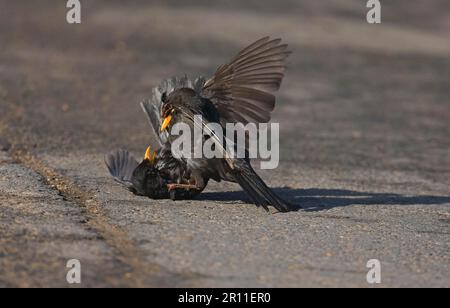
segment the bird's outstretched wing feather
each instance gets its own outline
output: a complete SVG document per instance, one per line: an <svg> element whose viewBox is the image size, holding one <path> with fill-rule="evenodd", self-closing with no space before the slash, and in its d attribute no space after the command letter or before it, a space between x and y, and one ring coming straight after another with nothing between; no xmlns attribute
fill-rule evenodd
<svg viewBox="0 0 450 308"><path fill-rule="evenodd" d="M286 59L291 52L287 50L288 44L281 44L281 39L272 39L265 37L255 42L240 52L227 64L220 66L215 73L213 77L206 81L204 85L202 95L211 100L214 104L221 115L222 119L229 123L261 123L270 122L271 114L275 106L275 96L271 92L277 91L281 84L286 67Z"/></svg>
<svg viewBox="0 0 450 308"><path fill-rule="evenodd" d="M140 105L142 109L146 115L151 127L154 134L160 146L167 142L167 132L160 132L161 121L160 110L162 104L153 98L142 101ZM155 97L155 94L152 96Z"/></svg>

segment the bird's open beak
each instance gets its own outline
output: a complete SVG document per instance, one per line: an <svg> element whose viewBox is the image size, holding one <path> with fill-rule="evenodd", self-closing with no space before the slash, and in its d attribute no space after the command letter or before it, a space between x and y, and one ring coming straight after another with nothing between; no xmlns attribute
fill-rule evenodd
<svg viewBox="0 0 450 308"><path fill-rule="evenodd" d="M150 145L145 152L144 160L148 160L149 162L154 163L155 161L156 156L156 152L152 152L151 149Z"/></svg>
<svg viewBox="0 0 450 308"><path fill-rule="evenodd" d="M172 115L168 115L164 120L161 126L161 132L165 131L171 122L172 118Z"/></svg>

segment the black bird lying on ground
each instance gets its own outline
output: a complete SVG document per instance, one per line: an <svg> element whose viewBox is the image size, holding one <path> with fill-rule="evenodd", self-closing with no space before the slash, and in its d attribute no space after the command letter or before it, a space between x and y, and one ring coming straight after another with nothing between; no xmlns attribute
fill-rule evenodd
<svg viewBox="0 0 450 308"><path fill-rule="evenodd" d="M172 156L170 150L165 149L161 149L153 153L149 147L146 152L144 159L140 164L127 150L117 150L112 152L105 156L105 162L111 174L115 180L123 185L136 195L145 196L154 199L187 200L194 198L203 191L204 187L194 190L190 190L170 187L175 183L180 184L188 184L186 176L186 170L178 167L179 163Z"/></svg>
<svg viewBox="0 0 450 308"><path fill-rule="evenodd" d="M202 78L192 81L187 78L174 78L164 81L160 87L153 89L153 97L149 100L142 103L143 108L149 116L153 128L162 146L168 147L177 136L170 136L168 131L174 124L182 122L194 128L194 116L199 115L203 116L202 130L209 123L220 123L223 129L227 123L264 123L270 121L270 115L275 106L275 97L269 93L279 90L286 66L285 61L290 53L280 39L272 40L267 37L252 44L243 50L228 64L219 67L214 76L207 81ZM224 158L216 158L212 159L191 157L177 159L190 177L187 184L172 184L169 189L184 189L201 191L206 185L208 179L213 179L219 182L223 180L238 183L249 195L257 206L261 206L268 210L268 206L274 206L278 211L285 212L296 209L273 193L256 173L251 166L248 159L237 159L228 154L227 149L223 146ZM215 138L220 145L224 143L213 132L209 137Z"/></svg>

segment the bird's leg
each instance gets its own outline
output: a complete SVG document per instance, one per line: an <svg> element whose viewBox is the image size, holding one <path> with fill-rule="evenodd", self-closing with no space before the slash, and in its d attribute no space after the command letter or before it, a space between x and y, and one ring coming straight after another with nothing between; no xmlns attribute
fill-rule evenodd
<svg viewBox="0 0 450 308"><path fill-rule="evenodd" d="M178 184L168 184L167 187L169 191L169 192L178 189L192 190L197 191L201 191L205 188L206 184L202 177L200 176L193 175L188 182L188 184L176 183Z"/></svg>
<svg viewBox="0 0 450 308"><path fill-rule="evenodd" d="M168 184L167 187L169 191L172 191L177 189L194 190L198 190L198 187L196 185L186 184Z"/></svg>

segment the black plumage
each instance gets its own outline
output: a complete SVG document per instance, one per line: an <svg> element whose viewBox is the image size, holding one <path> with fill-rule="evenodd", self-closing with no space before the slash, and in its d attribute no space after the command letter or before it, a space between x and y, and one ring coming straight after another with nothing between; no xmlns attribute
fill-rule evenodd
<svg viewBox="0 0 450 308"><path fill-rule="evenodd" d="M158 160L150 164L144 160L141 164L131 160L129 154L122 153L111 156L107 163L113 176L120 182L136 193L146 195L153 198L164 198L172 193L172 197L191 198L199 194L206 186L209 180L236 182L247 192L256 205L263 207L267 210L270 205L283 212L296 208L274 194L252 168L248 159L235 159L223 148L224 158L174 158L171 151L171 144L175 138L168 133L171 125L182 122L194 127L193 116L203 115L202 129L209 123L220 123L224 128L227 123L269 123L275 104L275 97L272 92L277 91L281 84L286 66L285 62L290 53L280 39L272 39L266 37L257 41L241 51L227 64L220 66L208 81L201 77L191 81L188 77L167 79L154 89L151 98L141 103L142 107L148 118L159 143ZM202 138L216 138L219 144L224 142L212 133L208 136Z"/></svg>
<svg viewBox="0 0 450 308"><path fill-rule="evenodd" d="M227 64L219 67L213 77L206 81L201 77L192 82L186 77L169 79L153 90L152 98L142 103L143 108L149 116L150 121L159 140L162 145L171 144L176 137L168 135L171 125L182 122L194 127L194 116L200 114L203 118L202 129L209 123L220 123L224 128L227 123L264 123L270 121L271 113L275 106L275 96L271 93L278 90L282 81L286 67L285 62L290 53L286 44L282 44L280 39L271 40L268 36L252 44L240 52ZM251 166L248 159L237 159L228 154L224 146L224 158L182 158L178 160L189 172L191 188L202 187L210 179L218 181L230 181L239 183L257 205L266 208L270 205L274 206L280 211L285 212L295 208L274 194L256 173ZM212 134L203 138L219 138ZM223 144L223 139L218 141Z"/></svg>
<svg viewBox="0 0 450 308"><path fill-rule="evenodd" d="M144 196L154 199L163 199L182 200L193 199L202 192L206 184L202 188L188 189L179 187L171 188L174 183L179 185L188 184L189 177L186 170L182 168L178 168L179 163L172 156L170 151L161 149L152 153L147 151L146 156L143 161L139 164L137 160L125 149L113 151L105 156L105 162L111 174L115 180L126 187L132 192L137 195Z"/></svg>
<svg viewBox="0 0 450 308"><path fill-rule="evenodd" d="M216 138L216 145L221 146L221 150L223 154L223 158L194 158L194 150L186 157L180 161L186 162L187 168L190 172L192 184L192 188L201 187L205 178L210 178L220 182L223 180L237 183L246 191L257 206L261 206L268 210L268 206L274 206L279 212L287 212L295 209L296 207L283 200L274 193L271 190L257 174L251 166L248 159L236 158L230 154L227 146L224 140L220 140L217 134L211 131L211 135L203 135L202 143L205 142L205 138ZM220 114L211 101L198 95L194 90L190 89L182 88L171 93L162 107L162 114L164 119L171 115L171 125L182 122L190 126L193 131L195 125L200 125L207 130L208 123L220 123ZM201 115L203 120L202 124L197 124L194 120L194 115ZM169 136L169 143L179 137L177 136Z"/></svg>

